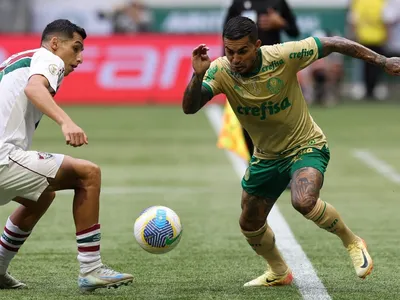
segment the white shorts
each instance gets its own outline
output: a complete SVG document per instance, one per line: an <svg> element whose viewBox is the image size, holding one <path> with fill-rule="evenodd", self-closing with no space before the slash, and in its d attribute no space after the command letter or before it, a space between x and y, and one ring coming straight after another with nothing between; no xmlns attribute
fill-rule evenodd
<svg viewBox="0 0 400 300"><path fill-rule="evenodd" d="M16 197L20 197L35 201L37 201L40 196L49 185L48 178L55 178L56 175L64 159L64 155L60 154L52 154L43 152L31 151L26 151L16 148L9 153L9 164L0 166L0 205L4 205L8 203Z"/></svg>

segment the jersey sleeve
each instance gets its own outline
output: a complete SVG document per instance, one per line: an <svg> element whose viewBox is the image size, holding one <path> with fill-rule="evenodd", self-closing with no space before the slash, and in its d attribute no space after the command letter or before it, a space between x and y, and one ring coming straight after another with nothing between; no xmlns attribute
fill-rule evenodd
<svg viewBox="0 0 400 300"><path fill-rule="evenodd" d="M206 88L210 94L211 97L213 97L221 93L222 93L221 88L221 67L220 63L217 58L211 64L204 77L202 84L202 86Z"/></svg>
<svg viewBox="0 0 400 300"><path fill-rule="evenodd" d="M281 57L286 61L288 66L294 71L299 71L303 69L308 66L315 61L323 57L323 53L322 44L318 37L311 37L298 41L288 42L278 45L279 52Z"/></svg>
<svg viewBox="0 0 400 300"><path fill-rule="evenodd" d="M49 51L45 49L41 49L34 54L31 61L29 78L34 75L42 75L47 79L52 90L55 92L57 91L59 81L63 78L64 74L64 63L61 58L60 58Z"/></svg>

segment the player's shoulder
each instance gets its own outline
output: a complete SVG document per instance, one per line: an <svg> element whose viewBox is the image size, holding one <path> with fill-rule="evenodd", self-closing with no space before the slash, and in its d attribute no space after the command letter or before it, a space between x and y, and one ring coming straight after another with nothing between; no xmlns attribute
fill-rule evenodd
<svg viewBox="0 0 400 300"><path fill-rule="evenodd" d="M36 49L36 51L33 56L33 59L38 62L43 61L49 62L49 61L54 63L58 65L62 65L63 67L64 63L63 60L61 58L50 51L43 47Z"/></svg>
<svg viewBox="0 0 400 300"><path fill-rule="evenodd" d="M0 64L0 68L3 68L13 63L26 59L32 59L33 56L38 49L30 49L32 50L27 50L15 53L11 55L4 61Z"/></svg>
<svg viewBox="0 0 400 300"><path fill-rule="evenodd" d="M209 71L216 75L224 74L226 72L223 72L231 67L229 67L230 65L228 59L227 60L226 56L222 56L224 57L219 57L213 60L210 66Z"/></svg>
<svg viewBox="0 0 400 300"><path fill-rule="evenodd" d="M281 44L267 45L261 46L260 49L261 53L264 58L265 59L269 60L271 59L275 59L279 57L281 52L280 49L282 46L282 42Z"/></svg>
<svg viewBox="0 0 400 300"><path fill-rule="evenodd" d="M226 64L227 59L224 55L223 57L219 57L215 58L212 62L212 65L217 66L221 66L221 67Z"/></svg>
<svg viewBox="0 0 400 300"><path fill-rule="evenodd" d="M50 58L58 60L61 60L61 58L50 51L43 47L37 49L34 55L35 59L36 57L45 58Z"/></svg>
<svg viewBox="0 0 400 300"><path fill-rule="evenodd" d="M311 36L298 40L292 41L288 41L281 44L281 48L287 51L287 50L307 48L321 47L321 43L318 37Z"/></svg>
<svg viewBox="0 0 400 300"><path fill-rule="evenodd" d="M284 56L285 58L288 54L293 56L298 54L299 50L301 52L308 50L312 52L315 51L312 49L318 48L318 50L322 48L321 43L318 38L311 36L300 40L292 41L288 41L276 44L269 46L264 46L260 47L264 57L271 57L276 58Z"/></svg>

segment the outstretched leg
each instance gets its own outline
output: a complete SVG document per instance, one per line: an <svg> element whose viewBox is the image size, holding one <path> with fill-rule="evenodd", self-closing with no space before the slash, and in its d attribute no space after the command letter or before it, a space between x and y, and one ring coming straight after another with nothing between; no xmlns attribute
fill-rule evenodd
<svg viewBox="0 0 400 300"><path fill-rule="evenodd" d="M273 206L276 200L277 199L268 199L261 197L251 195L244 191L242 192L242 211L239 222L242 231L248 242L255 252L266 260L269 266L269 270L264 274L257 278L245 284L244 287L285 285L292 283L292 274L282 257L277 247L276 247L274 234L272 230L268 225L266 221L267 217Z"/></svg>
<svg viewBox="0 0 400 300"><path fill-rule="evenodd" d="M307 218L312 221L321 228L336 235L341 239L343 244L348 250L354 265L356 272L359 277L364 278L372 272L373 262L367 250L365 242L357 236L348 228L335 208L327 202L322 201L319 197L323 181L323 176L319 170L311 167L305 167L295 171L292 177L291 196L292 194L292 204L294 208Z"/></svg>
<svg viewBox="0 0 400 300"><path fill-rule="evenodd" d="M80 274L78 280L79 287L83 291L92 291L98 288L106 288L129 284L133 281L133 276L129 274L119 273L103 265L100 256L100 241L101 237L99 219L99 202L101 182L101 172L98 166L86 160L77 159L66 156L60 169L55 178L51 180L47 191L52 191L70 189L74 189L75 193L73 203L73 214L76 230L76 237L78 249L78 260L80 264Z"/></svg>

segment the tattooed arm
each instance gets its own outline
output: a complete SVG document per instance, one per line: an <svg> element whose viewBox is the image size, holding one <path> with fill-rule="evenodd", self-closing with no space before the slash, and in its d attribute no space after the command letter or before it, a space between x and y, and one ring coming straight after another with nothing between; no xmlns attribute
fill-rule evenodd
<svg viewBox="0 0 400 300"><path fill-rule="evenodd" d="M204 106L207 102L211 100L213 92L209 92L206 88L202 86L203 79L211 65L211 61L207 54L209 48L205 44L201 44L193 50L192 55L192 66L194 70L194 74L185 91L183 99L182 107L185 114L194 114Z"/></svg>
<svg viewBox="0 0 400 300"><path fill-rule="evenodd" d="M396 57L388 58L375 52L360 44L351 40L342 37L333 37L324 37L320 39L322 45L324 57L333 52L337 52L348 56L356 58L361 59L370 63L381 67L388 73L392 75L400 75L400 58Z"/></svg>
<svg viewBox="0 0 400 300"><path fill-rule="evenodd" d="M211 96L207 89L204 87L202 85L204 74L201 75L193 74L192 78L187 87L184 93L182 107L185 114L193 114L200 110L207 102L211 100Z"/></svg>

